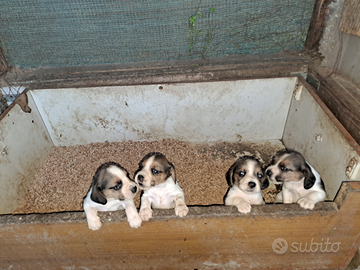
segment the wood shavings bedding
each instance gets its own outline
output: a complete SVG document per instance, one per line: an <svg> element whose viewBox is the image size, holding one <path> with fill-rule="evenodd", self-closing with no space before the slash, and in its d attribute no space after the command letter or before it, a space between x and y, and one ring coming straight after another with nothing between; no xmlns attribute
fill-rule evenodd
<svg viewBox="0 0 360 270"><path fill-rule="evenodd" d="M204 205L223 204L223 198L228 188L225 177L225 173L237 158L242 154L251 154L257 156L261 162L267 164L274 153L280 149L279 144L255 143L227 143L223 142L195 144L168 139L163 140L135 142L135 141L94 143L83 145L67 147L63 146L54 147L37 171L29 192L19 207L15 210L13 214L40 213L45 213L83 210L82 205L83 198L86 194L91 184L93 175L98 167L103 163L109 161L117 162L127 169L132 179L138 167L138 162L149 152L161 152L174 164L179 184L183 188L187 205ZM276 187L273 186L262 192L267 203L272 202L277 192ZM135 198L135 204L139 206L140 191Z"/></svg>

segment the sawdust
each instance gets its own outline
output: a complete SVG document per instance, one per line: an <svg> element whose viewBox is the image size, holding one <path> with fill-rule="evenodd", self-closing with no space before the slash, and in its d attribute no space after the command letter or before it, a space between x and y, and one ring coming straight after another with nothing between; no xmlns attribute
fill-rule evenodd
<svg viewBox="0 0 360 270"><path fill-rule="evenodd" d="M130 176L133 177L139 162L145 154L155 151L163 153L175 167L178 181L185 194L186 204L191 205L206 205L223 204L223 198L228 188L225 178L225 173L236 159L242 154L250 154L258 157L263 164L269 162L273 154L280 149L281 144L261 143L212 143L194 144L167 139L149 142L144 141L140 142L128 141L124 142L100 143L67 147L63 146L53 148L51 152L37 171L35 178L26 197L14 212L15 214L38 213L45 213L82 210L82 201L89 189L93 175L98 167L103 163L109 161L114 161L120 164L129 171ZM277 192L276 187L273 186L262 192L267 203L272 202ZM140 197L140 192L135 196L135 202L139 207Z"/></svg>

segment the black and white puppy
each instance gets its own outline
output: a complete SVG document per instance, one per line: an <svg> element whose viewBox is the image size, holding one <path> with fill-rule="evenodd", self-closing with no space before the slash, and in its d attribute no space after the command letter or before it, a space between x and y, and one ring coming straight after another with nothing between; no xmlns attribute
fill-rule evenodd
<svg viewBox="0 0 360 270"><path fill-rule="evenodd" d="M163 154L157 152L153 152L144 156L142 160L139 163L139 168L135 173L135 181L143 191L141 198L141 204L139 214L143 221L148 221L152 216L152 208L167 209L175 208L175 215L182 217L186 216L188 212L188 208L185 203L184 192L176 180L175 167L167 159Z"/></svg>
<svg viewBox="0 0 360 270"><path fill-rule="evenodd" d="M275 202L292 203L298 203L303 209L313 209L316 203L325 200L326 194L324 184L319 174L304 158L299 152L292 149L284 149L277 152L274 156L271 163L265 171L268 178L270 180L276 184L282 184L282 191L276 195Z"/></svg>
<svg viewBox="0 0 360 270"><path fill-rule="evenodd" d="M265 204L261 193L261 189L266 189L269 185L269 181L267 180L260 162L253 157L249 156L242 156L236 160L234 164L230 167L226 174L226 178L229 188L225 196L224 200L226 205L235 205L238 209L238 211L245 214L251 212L251 205L256 205Z"/></svg>
<svg viewBox="0 0 360 270"><path fill-rule="evenodd" d="M130 179L127 170L122 167L121 165L114 162L108 162L101 165L97 170L93 178L91 187L85 198L84 197L83 207L86 214L88 225L91 230L97 230L101 228L102 224L98 215L97 214L98 211L108 211L125 210L130 227L137 228L141 226L142 221L138 214L137 209L133 201L138 189L136 183Z"/></svg>

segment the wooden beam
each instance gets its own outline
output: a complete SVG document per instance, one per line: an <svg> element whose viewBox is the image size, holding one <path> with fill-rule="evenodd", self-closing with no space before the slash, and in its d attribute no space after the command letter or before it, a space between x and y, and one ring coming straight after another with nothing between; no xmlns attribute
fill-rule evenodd
<svg viewBox="0 0 360 270"><path fill-rule="evenodd" d="M318 51L318 50L323 33L325 25L325 20L328 15L328 6L331 2L331 0L316 0L314 5L313 14L310 23L306 41L305 44L305 48L310 51Z"/></svg>
<svg viewBox="0 0 360 270"><path fill-rule="evenodd" d="M360 182L344 183L335 201L319 203L313 211L301 209L297 204L285 205L284 204L255 206L250 214L242 215L233 207L221 206L199 207L190 207L189 215L185 218L176 218L171 210L156 210L154 218L137 229L131 229L126 221L123 211L101 214L104 225L99 231L92 231L87 228L84 212L63 213L42 215L0 216L0 269L153 269L288 269L292 268L303 269L330 269L346 267L359 247L360 223ZM276 254L273 249L273 242L280 238L287 242L289 248L282 254Z"/></svg>
<svg viewBox="0 0 360 270"><path fill-rule="evenodd" d="M5 78L9 85L20 85L28 88L35 89L77 87L110 86L114 85L155 84L166 83L216 81L223 80L264 78L275 77L284 77L301 73L306 73L308 64L318 57L304 52L282 52L284 53L262 55L233 56L224 58L178 61L164 62L136 63L113 65L89 66L61 68L41 68L33 70L15 70L7 73Z"/></svg>

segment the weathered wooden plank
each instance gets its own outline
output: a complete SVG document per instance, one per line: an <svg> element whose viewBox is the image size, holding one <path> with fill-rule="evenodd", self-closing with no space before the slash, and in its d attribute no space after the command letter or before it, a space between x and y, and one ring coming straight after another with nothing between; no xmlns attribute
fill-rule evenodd
<svg viewBox="0 0 360 270"><path fill-rule="evenodd" d="M320 67L311 65L309 68L309 74L319 82L319 86L316 93L356 141L360 144L360 95L357 89L349 83L345 84L346 80L342 80L340 85L340 77L336 77L331 71Z"/></svg>
<svg viewBox="0 0 360 270"><path fill-rule="evenodd" d="M339 27L339 30L345 32L349 34L360 36L360 2L357 0L346 0L344 4L344 8Z"/></svg>
<svg viewBox="0 0 360 270"><path fill-rule="evenodd" d="M360 183L344 183L336 201L319 203L314 211L300 209L298 205L270 205L256 206L251 214L241 215L232 207L221 206L201 207L190 207L189 217L183 218L175 218L171 210L155 211L154 219L145 223L138 229L131 229L125 219L123 212L105 213L101 216L105 225L98 231L91 231L87 228L84 213L80 212L43 215L17 216L0 216L0 268L7 269L42 269L144 269L240 269L287 269L291 268L306 269L330 269L344 267L349 263L359 245L360 221ZM283 238L288 244L288 250L283 254L275 254L272 247L274 240Z"/></svg>
<svg viewBox="0 0 360 270"><path fill-rule="evenodd" d="M308 50L312 51L316 51L318 50L323 33L325 25L325 19L328 15L328 11L327 8L328 6L331 2L331 0L316 0L314 5L313 14L310 22L309 29L307 34L307 38L305 44L305 48Z"/></svg>
<svg viewBox="0 0 360 270"><path fill-rule="evenodd" d="M342 135L346 140L349 145L352 148L359 154L360 154L360 146L338 119L327 106L325 102L321 99L317 92L309 83L305 81L305 79L299 76L299 80L307 89L312 96L316 101L318 105L324 112L331 121L336 128Z"/></svg>
<svg viewBox="0 0 360 270"><path fill-rule="evenodd" d="M261 55L234 56L223 58L165 62L135 63L116 65L108 65L83 67L53 68L41 68L33 70L20 70L6 73L6 79L10 85L20 85L34 89L85 87L99 86L147 84L187 82L196 82L239 79L275 77L284 77L296 74L307 72L307 65L314 60L313 57L318 57L302 52L283 52L285 53Z"/></svg>

